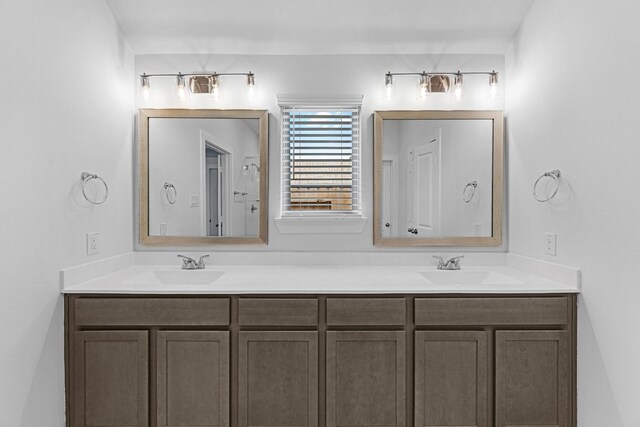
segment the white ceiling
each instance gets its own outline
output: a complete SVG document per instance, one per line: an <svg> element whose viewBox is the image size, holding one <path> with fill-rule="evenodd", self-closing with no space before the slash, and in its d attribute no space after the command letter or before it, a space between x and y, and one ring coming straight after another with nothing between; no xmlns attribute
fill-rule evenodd
<svg viewBox="0 0 640 427"><path fill-rule="evenodd" d="M530 8L532 0L255 0L106 0L136 54L338 54L377 53L393 54L432 53L503 53Z"/></svg>

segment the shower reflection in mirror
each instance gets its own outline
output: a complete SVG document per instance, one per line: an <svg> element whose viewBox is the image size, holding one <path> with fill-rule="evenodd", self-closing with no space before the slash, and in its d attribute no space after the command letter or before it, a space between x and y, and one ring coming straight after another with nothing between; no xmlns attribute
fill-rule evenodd
<svg viewBox="0 0 640 427"><path fill-rule="evenodd" d="M242 189L239 194L243 197L241 201L243 205L244 213L243 217L245 229L245 235L255 235L258 233L259 221L259 203L260 175L259 158L256 156L249 156L244 158L242 165L242 171L238 188ZM236 201L237 199L237 191L236 193Z"/></svg>

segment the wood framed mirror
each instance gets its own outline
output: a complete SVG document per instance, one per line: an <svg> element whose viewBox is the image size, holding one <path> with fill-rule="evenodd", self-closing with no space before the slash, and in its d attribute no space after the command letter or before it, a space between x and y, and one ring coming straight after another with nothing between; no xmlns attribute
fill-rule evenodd
<svg viewBox="0 0 640 427"><path fill-rule="evenodd" d="M267 110L153 109L140 109L138 114L139 138L139 237L141 245L174 245L267 244L268 188L268 114Z"/></svg>
<svg viewBox="0 0 640 427"><path fill-rule="evenodd" d="M374 111L374 245L402 247L421 246L498 246L502 245L503 175L503 113L499 111L401 111Z"/></svg>

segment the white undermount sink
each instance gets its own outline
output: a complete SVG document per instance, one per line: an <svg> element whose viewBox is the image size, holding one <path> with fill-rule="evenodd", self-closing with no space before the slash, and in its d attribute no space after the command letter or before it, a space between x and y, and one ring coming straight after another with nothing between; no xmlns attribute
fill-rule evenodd
<svg viewBox="0 0 640 427"><path fill-rule="evenodd" d="M420 272L420 274L432 284L437 285L523 285L521 281L503 274L491 271L476 271L454 270L437 270L435 271Z"/></svg>
<svg viewBox="0 0 640 427"><path fill-rule="evenodd" d="M220 278L224 273L224 271L204 270L151 270L144 273L136 275L126 280L124 284L149 284L172 285L207 285L211 284Z"/></svg>

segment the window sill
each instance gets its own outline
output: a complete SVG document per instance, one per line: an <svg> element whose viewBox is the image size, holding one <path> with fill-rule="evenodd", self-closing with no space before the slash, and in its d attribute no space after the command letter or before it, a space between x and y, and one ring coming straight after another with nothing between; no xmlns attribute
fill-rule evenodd
<svg viewBox="0 0 640 427"><path fill-rule="evenodd" d="M275 218L274 220L279 231L283 234L351 234L362 233L368 218L363 216L356 216L352 217L338 216L317 217L309 216L301 216L299 217L283 217Z"/></svg>

